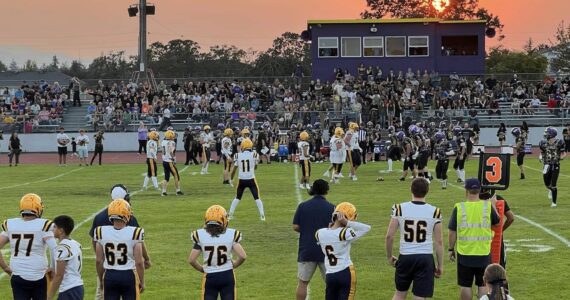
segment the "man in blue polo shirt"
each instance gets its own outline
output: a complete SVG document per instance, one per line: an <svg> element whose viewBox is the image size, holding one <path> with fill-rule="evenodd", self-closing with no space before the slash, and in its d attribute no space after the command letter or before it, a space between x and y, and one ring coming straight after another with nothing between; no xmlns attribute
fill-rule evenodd
<svg viewBox="0 0 570 300"><path fill-rule="evenodd" d="M319 267L323 280L325 276L324 255L315 238L315 234L317 230L328 227L331 220L331 216L334 211L335 206L326 200L325 195L327 195L329 188L327 181L318 178L313 184L309 192L313 198L304 202L299 204L294 216L293 223L293 230L300 233L299 241L298 260L298 285L296 295L296 300L306 300L308 285L317 267Z"/></svg>
<svg viewBox="0 0 570 300"><path fill-rule="evenodd" d="M89 234L92 239L93 249L96 250L96 242L93 240L95 228L100 226L104 226L113 225L109 219L108 212L109 210L105 209L98 213L95 217L91 228ZM128 189L122 184L115 184L111 189L111 200L123 199L130 203L130 195ZM147 252L145 244L143 242L143 254L145 269L150 268L151 264L150 259ZM139 227L138 221L134 215L131 215L127 226ZM97 300L103 300L103 290L99 289L100 284L98 282L97 286L96 297Z"/></svg>

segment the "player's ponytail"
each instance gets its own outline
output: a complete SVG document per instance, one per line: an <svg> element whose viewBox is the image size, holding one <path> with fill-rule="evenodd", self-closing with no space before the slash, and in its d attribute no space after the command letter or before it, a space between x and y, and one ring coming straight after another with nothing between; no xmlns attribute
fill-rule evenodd
<svg viewBox="0 0 570 300"><path fill-rule="evenodd" d="M487 297L491 300L507 300L508 291L506 287L507 283L506 272L504 268L498 264L491 264L485 269L484 279L488 286L490 286L490 293Z"/></svg>

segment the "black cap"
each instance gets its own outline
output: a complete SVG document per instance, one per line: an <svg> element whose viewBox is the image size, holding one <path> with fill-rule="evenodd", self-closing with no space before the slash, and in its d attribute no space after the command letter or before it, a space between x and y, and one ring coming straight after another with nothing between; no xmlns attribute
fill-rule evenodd
<svg viewBox="0 0 570 300"><path fill-rule="evenodd" d="M312 196L317 195L325 195L327 194L329 190L329 186L328 182L322 179L318 179L314 181L312 186L308 193Z"/></svg>

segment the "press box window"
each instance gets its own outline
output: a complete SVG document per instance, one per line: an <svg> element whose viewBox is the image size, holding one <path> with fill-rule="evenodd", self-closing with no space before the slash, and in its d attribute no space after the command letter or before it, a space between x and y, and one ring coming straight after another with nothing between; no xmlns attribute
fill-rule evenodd
<svg viewBox="0 0 570 300"><path fill-rule="evenodd" d="M319 51L318 56L321 57L338 57L338 38L334 37L319 37L318 40L318 49Z"/></svg>
<svg viewBox="0 0 570 300"><path fill-rule="evenodd" d="M441 51L443 56L475 56L479 55L478 36L442 36L442 47Z"/></svg>
<svg viewBox="0 0 570 300"><path fill-rule="evenodd" d="M411 57L425 56L429 56L429 40L427 36L423 36L419 37L408 37L408 55Z"/></svg>
<svg viewBox="0 0 570 300"><path fill-rule="evenodd" d="M386 56L389 57L405 57L406 55L406 37L386 37Z"/></svg>
<svg viewBox="0 0 570 300"><path fill-rule="evenodd" d="M341 56L344 57L361 57L361 38L359 37L342 37L341 40Z"/></svg>
<svg viewBox="0 0 570 300"><path fill-rule="evenodd" d="M384 41L383 37L364 37L363 39L364 57L383 57L384 55Z"/></svg>

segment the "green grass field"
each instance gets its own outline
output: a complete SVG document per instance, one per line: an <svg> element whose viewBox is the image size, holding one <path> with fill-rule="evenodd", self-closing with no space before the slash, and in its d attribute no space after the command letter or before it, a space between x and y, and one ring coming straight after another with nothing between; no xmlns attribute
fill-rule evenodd
<svg viewBox="0 0 570 300"><path fill-rule="evenodd" d="M570 238L570 228L566 217L570 214L570 165L564 162L559 182L559 208L551 209L542 180L541 167L536 159L528 158L527 179L523 181L518 180L518 169L512 164L511 188L501 194L508 200L512 209L519 217L505 235L511 250L508 254L508 270L513 296L517 299L565 299L567 294L570 246L566 240ZM213 164L210 168L210 175L195 175L199 168L193 165L180 174L185 197L162 197L155 191L140 192L132 196L133 211L146 231L145 239L154 265L146 273L146 291L142 294L142 299L199 299L202 275L192 269L186 261L191 248L190 232L202 226L205 209L215 203L228 208L236 190L221 184L221 167ZM310 198L303 189L298 196L295 179L296 167L292 164L262 164L256 172L266 210L267 222L259 221L255 205L248 193L236 211L236 219L229 225L243 232L243 245L248 254L248 260L236 271L239 299L293 299L297 281L297 235L290 226L298 201ZM85 283L86 299L93 299L96 279L94 254L88 234L92 216L109 202L109 189L115 183L125 183L133 192L140 188L146 168L143 164L135 165L108 165L100 167L79 168L75 166L64 168L51 165L21 165L16 168L3 167L0 188L0 219L16 217L18 213L18 201L24 193L33 192L42 196L46 207L44 217L51 218L61 214L68 214L74 218L79 226L72 236L83 244L84 258L83 276ZM352 256L357 272L357 299L390 299L394 289L394 269L388 266L385 259L384 238L393 203L410 200L409 180L403 183L397 181L400 171L384 175L386 182L375 182L379 170L387 168L385 163L370 163L359 169L359 181L351 182L345 179L338 185L332 186L328 199L332 202L350 201L357 207L360 221L372 225L371 232L353 245ZM434 182L427 200L443 210L445 227L455 203L464 199L464 192L456 185L442 191L438 182ZM443 277L436 281L435 299L458 299L455 265L446 257ZM310 287L310 299L324 299L324 284L316 275ZM12 299L8 276L3 275L0 279L0 299ZM328 164L313 164L313 180L321 175ZM477 161L472 159L467 166L467 177L476 175ZM455 182L455 172L449 171L450 181ZM447 230L444 230L444 243L447 248ZM401 163L396 163L394 167L400 169ZM550 234L539 227L550 229ZM3 254L8 257L6 246Z"/></svg>

